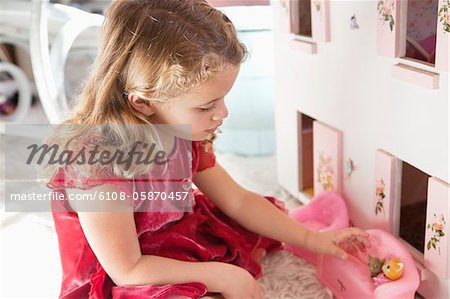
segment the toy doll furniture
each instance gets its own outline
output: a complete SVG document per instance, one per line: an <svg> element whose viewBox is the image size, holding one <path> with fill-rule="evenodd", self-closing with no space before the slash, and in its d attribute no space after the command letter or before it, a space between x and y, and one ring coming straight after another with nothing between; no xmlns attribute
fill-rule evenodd
<svg viewBox="0 0 450 299"><path fill-rule="evenodd" d="M350 255L346 261L327 255L320 255L318 262L318 277L333 293L336 298L385 299L395 299L399 298L406 299L415 297L415 293L419 286L420 278L413 259L407 248L396 238L392 235L382 230L375 229L367 230L372 246L366 254L360 253L357 257ZM375 287L368 266L368 254L374 256L388 259L399 258L404 265L405 269L402 277L397 280L388 282Z"/></svg>
<svg viewBox="0 0 450 299"><path fill-rule="evenodd" d="M289 214L290 217L305 225L307 228L318 231L327 231L341 229L349 226L349 221L347 205L342 197L336 191L326 191L321 193L317 196L308 204L292 210ZM285 248L298 256L313 264L317 264L317 259L318 255L306 249L287 244Z"/></svg>

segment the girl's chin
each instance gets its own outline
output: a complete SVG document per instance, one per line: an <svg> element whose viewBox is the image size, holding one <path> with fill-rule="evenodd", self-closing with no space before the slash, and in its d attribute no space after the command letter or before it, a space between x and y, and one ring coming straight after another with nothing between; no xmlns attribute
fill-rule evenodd
<svg viewBox="0 0 450 299"><path fill-rule="evenodd" d="M210 133L212 132L201 131L203 132L200 132L192 134L193 133L189 134L185 133L186 134L174 134L176 137L181 138L186 140L197 141L202 141L206 139L210 138L213 136L214 132Z"/></svg>
<svg viewBox="0 0 450 299"><path fill-rule="evenodd" d="M179 125L176 125L172 126L162 126L161 131L170 136L175 136L182 139L194 141L202 141L209 138L213 137L214 133L217 132L217 129L211 130L203 130L201 131L197 129L196 131L192 131L192 127L191 126Z"/></svg>
<svg viewBox="0 0 450 299"><path fill-rule="evenodd" d="M189 138L190 140L195 141L202 141L206 139L211 138L213 135L213 133L205 132L206 131L190 136L192 138Z"/></svg>

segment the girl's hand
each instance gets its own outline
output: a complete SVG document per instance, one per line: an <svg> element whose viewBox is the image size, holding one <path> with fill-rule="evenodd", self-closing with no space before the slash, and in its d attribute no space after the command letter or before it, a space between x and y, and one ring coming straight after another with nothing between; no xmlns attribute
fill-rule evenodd
<svg viewBox="0 0 450 299"><path fill-rule="evenodd" d="M318 253L333 255L344 260L348 258L348 254L356 254L358 250L364 252L371 246L367 233L359 228L352 227L334 231L323 232L309 231L309 234L307 238L307 248Z"/></svg>
<svg viewBox="0 0 450 299"><path fill-rule="evenodd" d="M230 265L232 267L224 273L224 289L221 293L225 299L263 299L265 298L260 288L258 283L250 273L246 270L238 266Z"/></svg>

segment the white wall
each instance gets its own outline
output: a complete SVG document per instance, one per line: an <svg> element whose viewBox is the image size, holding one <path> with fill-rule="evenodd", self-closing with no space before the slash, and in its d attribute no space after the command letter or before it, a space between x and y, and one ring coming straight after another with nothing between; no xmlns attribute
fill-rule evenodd
<svg viewBox="0 0 450 299"><path fill-rule="evenodd" d="M368 227L370 223L366 221L372 213L371 209L375 182L374 173L374 158L376 149L383 149L428 174L449 182L449 74L444 72L440 72L440 90L430 90L405 82L394 79L391 74L392 68L399 60L379 56L376 52L376 41L377 1L334 1L330 2L331 42L318 44L318 53L313 56L289 49L289 42L292 37L289 33L288 16L279 1L271 2L278 10L274 17L275 47L275 61L276 117L278 176L281 184L294 195L298 195L298 174L296 109L343 132L343 159L350 158L354 161L356 168L350 179L344 181L344 195L349 202L351 218L359 226ZM354 13L360 26L359 30L350 30L350 18Z"/></svg>

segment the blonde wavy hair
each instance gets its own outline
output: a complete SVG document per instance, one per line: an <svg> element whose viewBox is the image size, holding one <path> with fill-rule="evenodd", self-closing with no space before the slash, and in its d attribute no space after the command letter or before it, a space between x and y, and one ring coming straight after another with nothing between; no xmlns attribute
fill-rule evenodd
<svg viewBox="0 0 450 299"><path fill-rule="evenodd" d="M246 47L238 40L235 27L225 14L214 8L205 0L127 0L125 1L113 1L107 11L102 30L100 49L89 76L75 100L77 104L68 119L63 122L64 128L56 132L52 138L52 143L61 145L65 148L75 148L80 146L87 131L97 130L98 137L104 135L104 129L92 129L106 124L110 139L101 145L110 148L127 150L136 139L149 143L157 141L160 145L157 132L146 116L134 109L128 99L128 93L133 92L149 103L163 103L207 81L213 74L230 66L237 66L245 60L248 54ZM113 165L114 174L129 178L149 170L148 165L123 170L120 165ZM80 165L74 165L83 173L87 174L91 172ZM146 130L136 130L135 124L145 124Z"/></svg>

